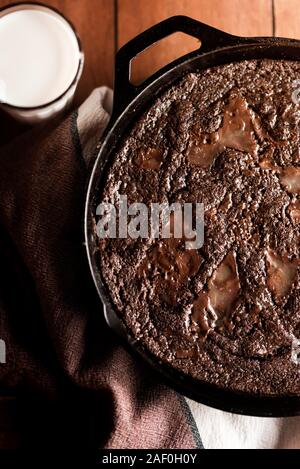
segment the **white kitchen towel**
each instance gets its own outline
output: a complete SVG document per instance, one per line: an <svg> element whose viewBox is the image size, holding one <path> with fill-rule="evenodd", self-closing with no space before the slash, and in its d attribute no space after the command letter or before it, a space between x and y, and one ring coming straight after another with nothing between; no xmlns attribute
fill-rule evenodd
<svg viewBox="0 0 300 469"><path fill-rule="evenodd" d="M267 418L242 416L214 409L198 403L189 399L185 399L193 416L204 446L208 449L251 449L300 448L300 417L282 418ZM94 90L92 94L79 109L77 123L84 158L89 162L95 157L101 136L108 122L112 109L112 91L105 86Z"/></svg>

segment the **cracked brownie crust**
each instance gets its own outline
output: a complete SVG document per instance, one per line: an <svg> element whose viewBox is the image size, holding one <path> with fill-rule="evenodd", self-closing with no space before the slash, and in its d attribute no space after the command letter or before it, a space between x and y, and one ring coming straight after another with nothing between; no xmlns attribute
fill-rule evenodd
<svg viewBox="0 0 300 469"><path fill-rule="evenodd" d="M299 129L300 107L292 101L293 81L300 77L300 64L296 62L264 60L253 60L218 67L186 76L157 100L135 125L115 156L106 178L102 200L118 205L119 195L127 195L129 204L133 202L203 202L205 211L205 242L201 249L186 250L183 240L115 239L99 240L101 271L117 313L122 319L130 333L158 358L187 374L223 388L254 394L271 395L300 395L300 366L297 354L300 336L299 241L300 201L300 136Z"/></svg>

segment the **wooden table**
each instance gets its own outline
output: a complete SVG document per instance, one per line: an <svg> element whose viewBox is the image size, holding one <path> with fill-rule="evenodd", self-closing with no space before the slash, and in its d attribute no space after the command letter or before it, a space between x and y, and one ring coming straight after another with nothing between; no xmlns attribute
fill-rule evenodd
<svg viewBox="0 0 300 469"><path fill-rule="evenodd" d="M75 105L80 104L96 86L104 84L113 86L113 75L114 57L116 50L134 36L155 23L170 16L181 14L190 16L233 34L249 36L254 35L276 35L290 37L300 37L300 21L298 13L299 0L48 0L48 4L57 8L73 22L82 40L86 58L84 72L75 99ZM134 63L134 81L140 81L164 64L196 47L195 40L179 34L170 37L140 56ZM9 140L24 128L0 112L1 125L0 144ZM15 1L0 0L0 7Z"/></svg>
<svg viewBox="0 0 300 469"><path fill-rule="evenodd" d="M96 86L105 84L112 87L114 58L116 50L134 36L155 23L170 16L180 14L187 15L233 34L248 36L271 35L300 38L300 15L298 14L299 0L48 0L48 4L57 8L73 22L81 38L86 59L84 72L76 96L74 105L80 104ZM195 41L181 35L174 35L145 53L134 64L134 81L141 81L162 65L196 47ZM0 448L14 446L18 440L18 433L14 429L14 418L13 401L11 397L0 399ZM1 124L0 137L0 145L25 129L4 114L0 113ZM0 0L0 7L15 1Z"/></svg>

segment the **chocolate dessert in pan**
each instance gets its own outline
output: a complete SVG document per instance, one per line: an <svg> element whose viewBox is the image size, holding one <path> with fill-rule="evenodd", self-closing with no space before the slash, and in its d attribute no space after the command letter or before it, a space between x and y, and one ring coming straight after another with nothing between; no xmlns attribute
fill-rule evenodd
<svg viewBox="0 0 300 469"><path fill-rule="evenodd" d="M116 59L115 101L113 117L94 168L89 188L86 209L86 237L89 259L96 286L102 300L108 323L121 334L129 347L150 362L175 389L203 403L230 411L254 415L295 415L300 413L300 323L299 252L300 190L299 125L300 111L295 90L300 74L300 41L272 38L241 38L232 36L185 17L173 17L146 31L121 49ZM205 242L197 249L187 249L184 239L172 237L168 239L138 238L99 238L95 229L98 219L96 212L100 201L116 206L125 194L129 204L203 203ZM130 60L148 46L175 31L185 32L202 40L200 49L170 64L137 88L129 82Z"/></svg>

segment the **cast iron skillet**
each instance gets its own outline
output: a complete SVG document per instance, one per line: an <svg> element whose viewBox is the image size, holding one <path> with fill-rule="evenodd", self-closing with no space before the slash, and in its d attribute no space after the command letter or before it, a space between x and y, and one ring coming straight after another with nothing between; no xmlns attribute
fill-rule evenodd
<svg viewBox="0 0 300 469"><path fill-rule="evenodd" d="M227 391L194 379L160 362L138 342L132 338L114 311L108 291L102 280L97 257L98 256L94 225L94 218L96 207L100 200L102 186L108 165L127 132L154 99L185 74L214 66L246 59L263 59L261 58L299 60L300 56L300 41L274 37L244 38L231 35L184 16L174 16L150 28L132 40L119 50L116 57L114 100L113 113L91 175L87 196L85 218L85 232L87 252L92 275L101 300L108 325L122 337L123 343L153 366L170 386L179 392L195 400L210 406L236 413L260 416L285 416L300 415L300 397L262 397ZM201 44L199 49L169 64L137 87L130 83L130 64L132 59L149 46L175 32L182 32L199 39Z"/></svg>

